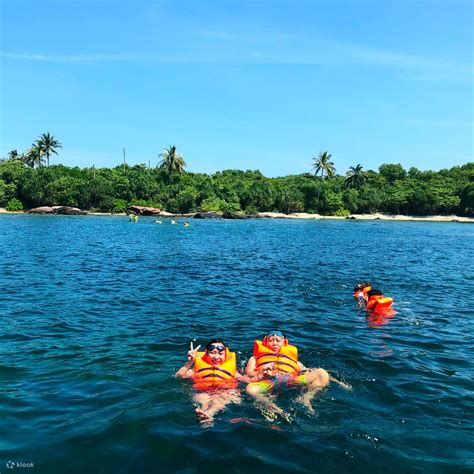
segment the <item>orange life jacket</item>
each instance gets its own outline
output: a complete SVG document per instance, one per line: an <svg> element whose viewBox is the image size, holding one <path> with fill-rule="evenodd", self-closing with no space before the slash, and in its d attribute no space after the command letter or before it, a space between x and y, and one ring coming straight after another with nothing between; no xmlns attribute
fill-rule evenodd
<svg viewBox="0 0 474 474"><path fill-rule="evenodd" d="M383 295L374 295L369 298L369 299L367 303L367 309L370 310L375 311L377 310L391 307L393 303L393 299L388 297L384 297Z"/></svg>
<svg viewBox="0 0 474 474"><path fill-rule="evenodd" d="M267 337L265 337L263 341L256 340L254 344L254 350L253 354L256 360L256 366L255 370L258 371L262 370L270 364L274 364L274 367L280 372L292 374L299 372L298 361L298 350L294 345L289 345L286 339L284 344L276 354L271 348L267 347Z"/></svg>
<svg viewBox="0 0 474 474"><path fill-rule="evenodd" d="M235 378L236 370L236 356L235 352L230 352L226 347L226 356L224 362L218 366L213 366L205 352L198 352L196 356L194 368L193 370L194 374L193 379L194 383L193 388L200 390L222 389L237 388L237 381Z"/></svg>

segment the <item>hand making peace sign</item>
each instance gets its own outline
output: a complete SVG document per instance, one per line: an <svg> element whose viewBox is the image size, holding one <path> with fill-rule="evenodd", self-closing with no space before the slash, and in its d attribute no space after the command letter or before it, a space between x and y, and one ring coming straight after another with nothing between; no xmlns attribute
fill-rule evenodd
<svg viewBox="0 0 474 474"><path fill-rule="evenodd" d="M191 340L190 345L190 351L188 351L187 356L189 361L195 362L196 356L197 353L201 346L201 345L195 348L193 347L193 343Z"/></svg>

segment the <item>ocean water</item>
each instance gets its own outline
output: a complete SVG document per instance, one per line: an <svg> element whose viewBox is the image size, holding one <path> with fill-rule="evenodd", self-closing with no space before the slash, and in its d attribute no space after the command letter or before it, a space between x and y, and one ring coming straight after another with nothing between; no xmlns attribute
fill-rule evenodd
<svg viewBox="0 0 474 474"><path fill-rule="evenodd" d="M431 473L472 472L474 468L473 323L472 317L474 229L470 224L450 223L272 220L227 221L192 220L189 228L142 218L135 224L122 217L16 216L0 216L0 472L63 473L206 473L218 469L230 473L341 473ZM310 367L321 367L353 386L350 392L333 383L314 399L314 415L295 402L297 394L293 389L279 395L276 402L291 413L293 422L267 422L248 397L219 414L213 427L203 428L195 415L190 384L172 376L185 361L190 340L203 344L219 335L236 353L241 368L252 354L253 341L270 329L282 329L299 349L301 362ZM351 296L354 283L367 278L395 300L396 316L370 319ZM15 463L32 463L33 467L20 467Z"/></svg>

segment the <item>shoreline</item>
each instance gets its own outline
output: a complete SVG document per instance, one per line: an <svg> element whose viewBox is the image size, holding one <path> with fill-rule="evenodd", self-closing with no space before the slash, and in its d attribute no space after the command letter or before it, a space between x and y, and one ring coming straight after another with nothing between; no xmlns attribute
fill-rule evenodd
<svg viewBox="0 0 474 474"><path fill-rule="evenodd" d="M249 216L249 218L290 219L329 220L372 220L395 221L441 222L449 222L474 223L474 218L453 215L447 216L435 215L437 216L420 216L398 215L392 215L379 213L371 214L352 214L348 216L323 216L318 214L300 213L288 214L273 212L261 212L254 216ZM140 217L163 218L184 218L191 219L194 214L185 214L145 216ZM87 216L112 216L123 217L128 215L125 213L110 213L88 212ZM4 208L0 208L0 214L5 215L14 215L29 214L25 211L8 211Z"/></svg>

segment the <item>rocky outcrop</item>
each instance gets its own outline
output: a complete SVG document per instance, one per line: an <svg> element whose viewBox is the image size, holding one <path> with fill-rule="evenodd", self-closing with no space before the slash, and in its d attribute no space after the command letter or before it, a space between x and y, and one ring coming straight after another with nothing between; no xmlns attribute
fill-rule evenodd
<svg viewBox="0 0 474 474"><path fill-rule="evenodd" d="M172 215L170 214L165 212L158 208L149 207L132 205L128 207L128 210L133 213L142 215L147 216Z"/></svg>
<svg viewBox="0 0 474 474"><path fill-rule="evenodd" d="M43 207L38 207L27 211L28 213L39 214L54 214L55 212L53 208L48 206L41 206Z"/></svg>
<svg viewBox="0 0 474 474"><path fill-rule="evenodd" d="M84 215L88 214L87 212L75 207L65 206L53 206L54 211L56 214L67 215Z"/></svg>
<svg viewBox="0 0 474 474"><path fill-rule="evenodd" d="M251 218L251 216L242 214L237 214L225 211L222 215L222 218L227 219L247 219Z"/></svg>
<svg viewBox="0 0 474 474"><path fill-rule="evenodd" d="M212 219L218 218L222 218L222 215L223 214L212 211L209 211L205 212L201 212L194 214L194 218L201 219L213 218Z"/></svg>
<svg viewBox="0 0 474 474"><path fill-rule="evenodd" d="M85 215L89 212L74 207L68 206L51 206L53 207L45 206L41 206L43 207L34 208L28 211L28 213L39 214L50 214L73 215Z"/></svg>

